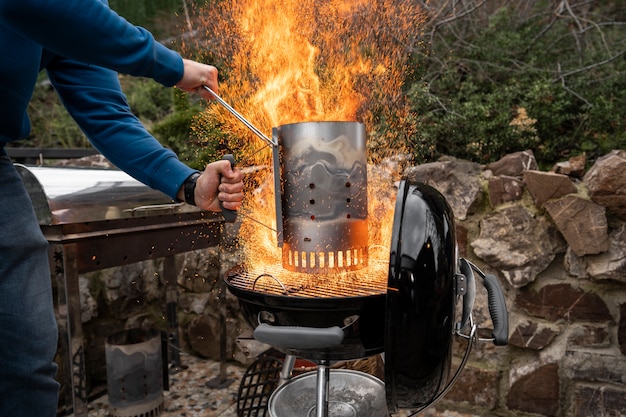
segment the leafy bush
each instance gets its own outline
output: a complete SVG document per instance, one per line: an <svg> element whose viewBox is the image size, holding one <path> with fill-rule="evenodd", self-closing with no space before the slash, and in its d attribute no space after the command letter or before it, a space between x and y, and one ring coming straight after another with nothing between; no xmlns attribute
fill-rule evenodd
<svg viewBox="0 0 626 417"><path fill-rule="evenodd" d="M185 93L176 90L174 96L175 110L161 120L152 128L152 132L160 142L174 150L182 161L199 170L203 170L207 163L217 159L217 144L221 142L222 132L216 127L212 127L203 132L193 131L194 121L203 108L197 102L189 100Z"/></svg>
<svg viewBox="0 0 626 417"><path fill-rule="evenodd" d="M136 116L149 125L154 123L165 117L173 111L173 92L171 88L166 88L150 79L140 78L136 78L128 76L121 76L122 87L133 112Z"/></svg>
<svg viewBox="0 0 626 417"><path fill-rule="evenodd" d="M29 115L31 122L31 135L28 140L17 142L10 144L13 146L59 148L84 148L90 146L89 141L67 112L45 75L42 75L34 91L33 97L29 106Z"/></svg>
<svg viewBox="0 0 626 417"><path fill-rule="evenodd" d="M626 86L626 66L623 55L626 50L626 27L600 14L600 9L611 16L610 7L592 9L594 14L582 6L572 9L570 15L560 10L551 14L550 5L538 3L543 9L522 9L530 3L501 1L505 5L495 8L495 12L457 11L458 19L447 18L450 23L431 22L430 42L413 57L420 80L408 88L408 98L419 125L418 133L411 139L416 145L435 143L436 155L448 154L481 162L497 159L506 153L531 148L539 160L547 165L584 151L592 159L616 147L626 148L626 119L624 115L626 95L620 93Z"/></svg>
<svg viewBox="0 0 626 417"><path fill-rule="evenodd" d="M173 20L174 14L180 11L182 4L180 0L109 0L110 7L133 24L145 27L151 31L157 38L172 36L171 30L166 23L164 16L169 16L169 20Z"/></svg>

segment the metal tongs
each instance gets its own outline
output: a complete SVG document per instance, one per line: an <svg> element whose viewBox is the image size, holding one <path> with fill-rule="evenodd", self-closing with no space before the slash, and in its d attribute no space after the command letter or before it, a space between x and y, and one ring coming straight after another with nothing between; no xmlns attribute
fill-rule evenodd
<svg viewBox="0 0 626 417"><path fill-rule="evenodd" d="M211 94L216 101L217 101L256 135L261 139L267 143L272 146L277 146L277 141L272 140L266 136L258 129L246 119L227 103L216 93L207 86L205 85L202 87Z"/></svg>

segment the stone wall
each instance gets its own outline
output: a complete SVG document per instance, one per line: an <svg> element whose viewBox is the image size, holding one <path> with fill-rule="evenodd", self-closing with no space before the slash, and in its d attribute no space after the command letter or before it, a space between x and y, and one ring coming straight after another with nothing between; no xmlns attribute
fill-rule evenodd
<svg viewBox="0 0 626 417"><path fill-rule="evenodd" d="M505 293L510 319L509 346L497 347L490 343L480 343L472 352L468 363L455 386L442 401L441 406L484 416L626 416L626 151L614 151L599 160L586 172L584 158L580 157L557 165L549 172L538 171L532 151L510 155L486 166L451 158L411 168L404 174L435 187L445 195L455 214L460 255L498 277ZM239 262L237 247L237 224L224 226L224 243L220 248L177 256L181 345L183 351L219 360L221 325L227 329L226 356L245 365L261 351L238 343L237 338L251 331L239 314L237 300L225 289L221 278L227 269ZM94 384L106 382L104 367L104 337L123 328L151 326L163 329L167 327L161 261L147 261L138 264L94 273L81 278L83 317L86 336L89 379ZM485 292L479 287L474 315L479 327L490 328ZM455 362L460 360L466 343L459 338L455 343ZM383 170L393 190L392 170Z"/></svg>
<svg viewBox="0 0 626 417"><path fill-rule="evenodd" d="M601 416L625 416L626 410L626 151L615 151L600 159L585 173L583 157L556 165L551 172L539 171L531 151L509 155L485 167L459 160L445 160L412 168L407 174L440 189L455 212L460 253L488 272L497 275L506 294L510 326L509 346L504 348L482 343L474 352L460 379L442 403L446 406L473 412L479 415ZM491 326L483 299L477 312L478 322L484 327Z"/></svg>

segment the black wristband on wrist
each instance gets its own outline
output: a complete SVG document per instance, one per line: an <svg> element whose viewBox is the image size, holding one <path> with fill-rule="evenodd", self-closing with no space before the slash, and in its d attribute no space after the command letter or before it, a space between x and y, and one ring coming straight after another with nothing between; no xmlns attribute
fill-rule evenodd
<svg viewBox="0 0 626 417"><path fill-rule="evenodd" d="M197 178L201 175L199 174L201 173L195 172L187 178L183 184L183 189L185 202L191 205L195 205L195 191Z"/></svg>

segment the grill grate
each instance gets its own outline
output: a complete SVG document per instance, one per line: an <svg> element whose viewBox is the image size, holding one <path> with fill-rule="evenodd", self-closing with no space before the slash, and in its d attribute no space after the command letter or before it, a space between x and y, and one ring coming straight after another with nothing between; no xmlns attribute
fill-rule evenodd
<svg viewBox="0 0 626 417"><path fill-rule="evenodd" d="M363 270L327 275L299 273L283 269L281 265L272 265L265 267L261 270L249 270L242 268L237 268L228 274L228 283L238 289L266 294L299 297L318 298L356 297L385 294L387 290L387 280L388 268L387 263L377 264L371 261L369 266Z"/></svg>

